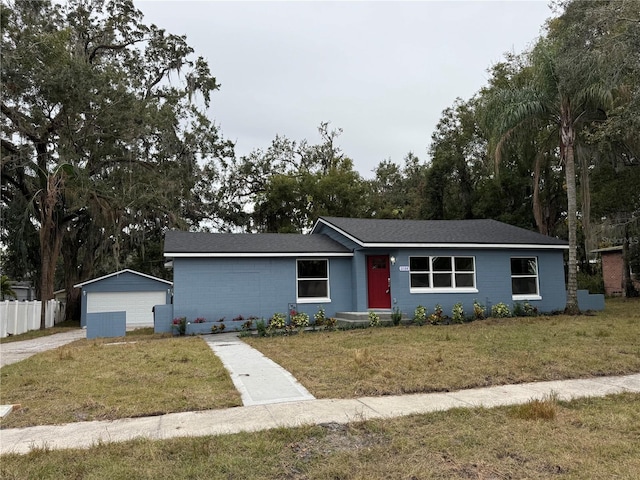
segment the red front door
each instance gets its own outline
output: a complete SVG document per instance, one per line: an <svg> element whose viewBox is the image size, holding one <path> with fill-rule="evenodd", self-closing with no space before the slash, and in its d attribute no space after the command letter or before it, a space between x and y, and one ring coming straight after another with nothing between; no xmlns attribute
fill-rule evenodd
<svg viewBox="0 0 640 480"><path fill-rule="evenodd" d="M391 308L390 279L389 257L385 255L377 255L375 256L367 256L368 301L368 308Z"/></svg>

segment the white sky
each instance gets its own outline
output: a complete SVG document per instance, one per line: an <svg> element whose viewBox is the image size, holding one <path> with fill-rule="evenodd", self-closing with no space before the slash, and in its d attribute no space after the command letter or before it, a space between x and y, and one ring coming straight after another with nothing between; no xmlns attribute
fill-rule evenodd
<svg viewBox="0 0 640 480"><path fill-rule="evenodd" d="M400 2L359 1L347 2L283 2L136 0L136 6L145 14L144 23L153 23L173 34L184 34L196 53L208 60L212 73L223 86L213 95L210 116L221 128L223 135L236 143L236 156L245 155L255 148L266 149L277 133L297 141L305 138L312 144L321 141L316 129L322 121L331 121L331 127L344 129L337 143L363 176L371 179L373 170L380 161L388 159L400 164L409 150L425 161L431 136L443 110L452 105L456 98L468 99L487 82L489 67L502 59L505 52L522 52L538 38L551 11L546 1L422 1Z"/></svg>

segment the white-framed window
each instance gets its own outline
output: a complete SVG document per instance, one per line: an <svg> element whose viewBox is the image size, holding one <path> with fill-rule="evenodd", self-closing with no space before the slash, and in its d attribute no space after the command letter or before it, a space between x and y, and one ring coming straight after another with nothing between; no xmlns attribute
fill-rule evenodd
<svg viewBox="0 0 640 480"><path fill-rule="evenodd" d="M460 292L477 293L475 277L475 257L471 256L413 256L409 258L410 276L410 293L435 293Z"/></svg>
<svg viewBox="0 0 640 480"><path fill-rule="evenodd" d="M297 303L310 303L322 301L330 301L329 274L329 263L327 259L298 259L296 263L297 299Z"/></svg>
<svg viewBox="0 0 640 480"><path fill-rule="evenodd" d="M539 287L538 264L537 257L511 257L510 261L511 269L512 296L513 300L532 300L541 299L539 291Z"/></svg>

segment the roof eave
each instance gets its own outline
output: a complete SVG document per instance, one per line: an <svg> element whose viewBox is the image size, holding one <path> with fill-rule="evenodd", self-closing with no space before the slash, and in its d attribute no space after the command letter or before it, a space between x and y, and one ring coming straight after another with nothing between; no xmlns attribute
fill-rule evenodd
<svg viewBox="0 0 640 480"><path fill-rule="evenodd" d="M334 230L360 246L365 246L365 243L361 240L349 233L321 217L317 221L314 227L311 232L313 234L318 224L321 223Z"/></svg>
<svg viewBox="0 0 640 480"><path fill-rule="evenodd" d="M353 257L353 252L165 252L164 256L168 258L257 258L262 257L266 258L281 257Z"/></svg>
<svg viewBox="0 0 640 480"><path fill-rule="evenodd" d="M109 278L115 276L125 273L130 273L157 281L165 283L172 286L173 282L162 279L146 274L129 269L124 269L117 272L112 273L95 279L90 280L77 284L72 287L76 288L80 288L86 285Z"/></svg>
<svg viewBox="0 0 640 480"><path fill-rule="evenodd" d="M473 243L421 243L417 242L413 243L409 242L405 243L393 242L367 242L359 244L365 248L450 248L497 249L568 249L569 245L557 244L495 244Z"/></svg>

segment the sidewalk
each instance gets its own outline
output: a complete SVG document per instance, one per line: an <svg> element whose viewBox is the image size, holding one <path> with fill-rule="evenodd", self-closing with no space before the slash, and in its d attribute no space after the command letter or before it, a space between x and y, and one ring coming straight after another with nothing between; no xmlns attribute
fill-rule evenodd
<svg viewBox="0 0 640 480"><path fill-rule="evenodd" d="M525 403L533 399L541 399L554 393L561 400L629 392L640 393L640 374L626 376L543 382L501 386L442 393L332 400L328 399L266 404L198 412L189 412L122 420L82 422L56 426L38 426L29 428L0 430L0 454L13 453L26 453L35 448L61 449L68 448L88 448L99 443L124 441L140 437L151 439L228 434L333 422L340 424L378 418L390 418L413 414L419 414L458 408L491 407Z"/></svg>

